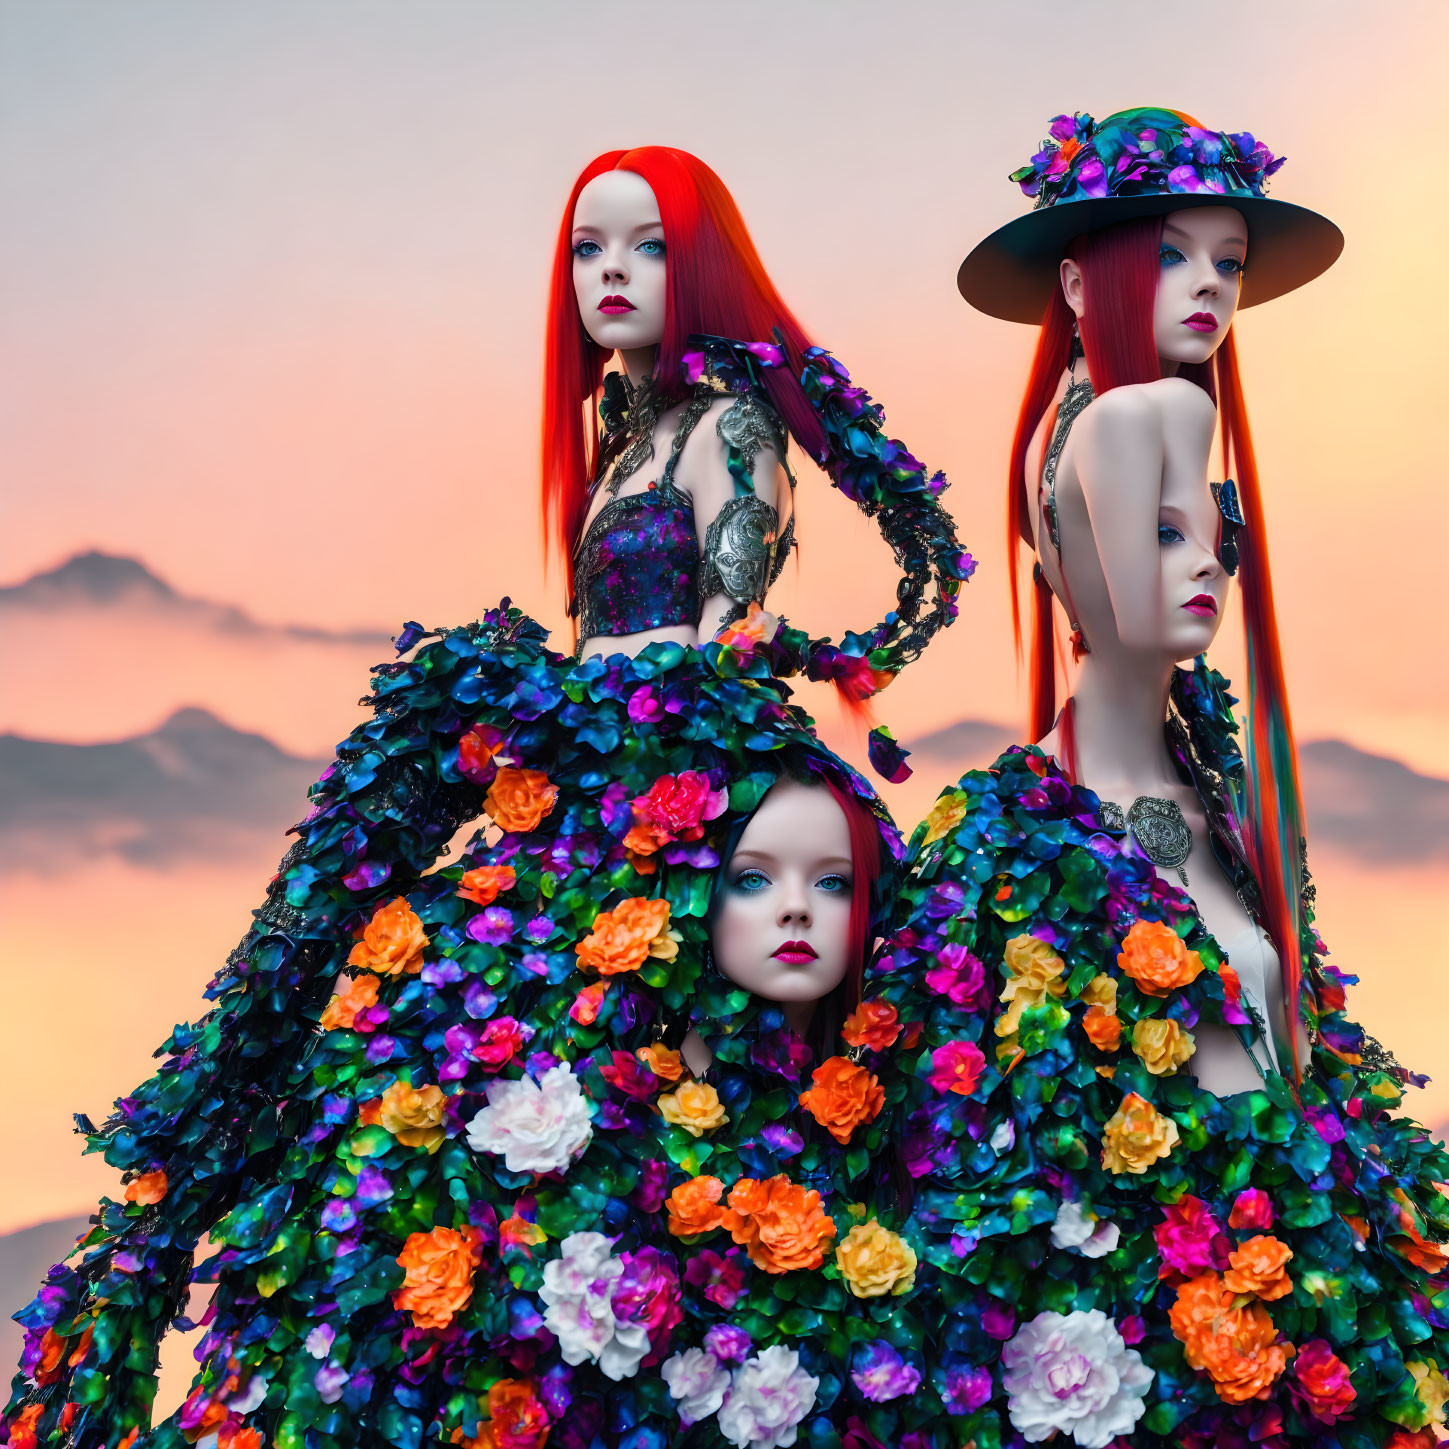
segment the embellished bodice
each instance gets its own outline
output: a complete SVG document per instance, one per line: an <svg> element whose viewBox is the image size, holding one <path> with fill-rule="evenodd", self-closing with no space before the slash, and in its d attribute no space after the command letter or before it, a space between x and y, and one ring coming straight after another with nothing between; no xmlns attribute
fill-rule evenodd
<svg viewBox="0 0 1449 1449"><path fill-rule="evenodd" d="M646 491L612 498L598 513L586 531L575 558L575 586L580 638L628 635L652 629L699 622L698 547L692 501L673 487L664 490L652 484Z"/></svg>
<svg viewBox="0 0 1449 1449"><path fill-rule="evenodd" d="M650 385L631 391L617 373L608 378L601 412L605 429L603 473L597 483L613 493L587 527L575 554L574 592L580 638L614 637L700 622L703 600L722 593L734 601L733 618L744 617L750 602L762 602L793 546L793 516L781 529L778 512L753 492L752 471L759 450L769 447L784 464L787 446L784 427L769 401L754 387L743 389L708 371L696 383L682 410L662 473L639 493L619 493L621 485L654 457L653 431L663 406ZM708 527L701 552L691 497L674 483L682 448L717 397L733 395L734 403L720 414L716 427L736 490Z"/></svg>

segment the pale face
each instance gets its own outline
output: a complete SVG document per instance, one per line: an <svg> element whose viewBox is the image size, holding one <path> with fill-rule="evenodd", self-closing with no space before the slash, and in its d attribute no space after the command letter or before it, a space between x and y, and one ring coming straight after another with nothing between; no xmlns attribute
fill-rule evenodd
<svg viewBox="0 0 1449 1449"><path fill-rule="evenodd" d="M1247 249L1247 226L1240 212L1227 205L1184 209L1166 216L1159 252L1159 277L1154 306L1153 327L1158 356L1166 363L1204 363L1218 350L1237 310Z"/></svg>
<svg viewBox="0 0 1449 1449"><path fill-rule="evenodd" d="M773 787L748 824L727 867L712 935L715 962L727 979L765 999L785 1004L821 1001L844 980L849 968L848 932L853 878L848 827L844 813L827 789L783 781Z"/></svg>
<svg viewBox="0 0 1449 1449"><path fill-rule="evenodd" d="M1217 555L1220 515L1206 483L1201 483L1179 500L1165 497L1159 511L1158 534L1161 586L1161 611L1164 651L1175 660L1186 660L1207 649L1217 635L1231 582Z"/></svg>
<svg viewBox="0 0 1449 1449"><path fill-rule="evenodd" d="M601 347L626 352L658 346L664 335L666 266L665 239L655 195L645 179L631 172L614 170L600 174L585 185L576 200L572 229L573 281L581 319L588 336Z"/></svg>

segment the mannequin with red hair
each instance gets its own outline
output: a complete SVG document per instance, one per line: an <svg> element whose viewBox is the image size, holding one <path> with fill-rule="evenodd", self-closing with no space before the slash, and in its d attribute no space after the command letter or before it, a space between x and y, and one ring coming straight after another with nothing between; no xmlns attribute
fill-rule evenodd
<svg viewBox="0 0 1449 1449"><path fill-rule="evenodd" d="M634 654L652 642L704 645L719 635L769 648L771 670L831 680L848 703L858 703L884 685L954 614L956 589L972 570L937 499L944 484L880 432L881 413L822 349L813 345L764 270L737 206L718 176L696 157L671 147L608 152L586 166L571 190L559 234L550 284L542 432L543 513L550 545L569 569L569 600L583 654ZM878 522L905 574L893 614L846 649L781 628L757 610L793 543L791 440ZM597 405L603 432L591 420Z"/></svg>
<svg viewBox="0 0 1449 1449"><path fill-rule="evenodd" d="M1011 454L1008 553L1033 549L1033 740L946 790L914 838L897 926L867 976L866 997L921 1025L918 1049L904 1057L903 1159L914 1184L913 1244L924 1263L915 1303L929 1330L916 1422L940 1443L1036 1443L1059 1434L1080 1446L1410 1445L1438 1410L1440 1376L1449 1361L1449 1213L1434 1183L1449 1178L1449 1158L1414 1121L1392 1114L1412 1076L1344 1013L1346 984L1315 932L1261 501L1231 329L1237 311L1307 282L1333 261L1342 239L1328 220L1263 194L1280 163L1250 135L1212 132L1177 112L1145 107L1106 118L1058 117L1040 153L1014 176L1038 207L989 236L964 261L957 281L973 306L1041 329ZM1225 683L1205 662L1234 581L1241 587L1250 665L1245 749ZM1056 711L1056 610L1072 629L1071 697ZM1215 436L1231 479L1208 481Z"/></svg>

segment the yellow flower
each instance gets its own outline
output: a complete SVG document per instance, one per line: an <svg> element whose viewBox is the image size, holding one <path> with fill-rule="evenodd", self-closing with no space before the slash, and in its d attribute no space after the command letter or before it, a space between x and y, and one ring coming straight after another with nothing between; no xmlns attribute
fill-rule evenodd
<svg viewBox="0 0 1449 1449"><path fill-rule="evenodd" d="M1025 998L1034 1004L1043 1000L1046 994L1060 997L1065 991L1065 984L1060 979L1066 966L1061 956L1046 943L1030 935L1022 934L1005 943L1004 962L1011 976L1000 997L1005 1003Z"/></svg>
<svg viewBox="0 0 1449 1449"><path fill-rule="evenodd" d="M967 797L960 790L951 790L941 795L932 807L925 819L926 833L922 845L929 845L949 834L966 817Z"/></svg>
<svg viewBox="0 0 1449 1449"><path fill-rule="evenodd" d="M1193 1035L1171 1019L1143 1018L1133 1026L1131 1041L1132 1049L1141 1060L1149 1073L1159 1076L1172 1074L1193 1055L1195 1044Z"/></svg>
<svg viewBox="0 0 1449 1449"><path fill-rule="evenodd" d="M429 1154L436 1153L446 1135L443 1124L447 1097L438 1085L428 1085L415 1089L406 1082L398 1081L386 1090L381 1098L378 1123L405 1145L424 1148Z"/></svg>
<svg viewBox="0 0 1449 1449"><path fill-rule="evenodd" d="M1115 1174L1143 1174L1155 1162L1169 1155L1180 1139L1176 1122L1160 1113L1148 1102L1136 1093L1129 1093L1104 1127L1102 1161L1103 1167Z"/></svg>
<svg viewBox="0 0 1449 1449"><path fill-rule="evenodd" d="M1094 977L1083 989L1080 994L1080 999L1087 1004L1099 1006L1107 1013L1115 1013L1117 1004L1117 980L1112 976L1102 973Z"/></svg>
<svg viewBox="0 0 1449 1449"><path fill-rule="evenodd" d="M1425 1424L1441 1425L1445 1423L1445 1406L1449 1399L1449 1383L1433 1361L1412 1361L1405 1364L1415 1381L1415 1392L1427 1415Z"/></svg>
<svg viewBox="0 0 1449 1449"><path fill-rule="evenodd" d="M869 1221L853 1226L836 1248L836 1263L850 1293L859 1298L873 1298L888 1295L899 1296L913 1289L917 1258L915 1252L901 1236L883 1226L873 1216Z"/></svg>
<svg viewBox="0 0 1449 1449"><path fill-rule="evenodd" d="M657 1102L662 1115L667 1122L681 1127L696 1138L725 1124L729 1121L715 1088L707 1083L689 1081L680 1086L675 1092L660 1097Z"/></svg>

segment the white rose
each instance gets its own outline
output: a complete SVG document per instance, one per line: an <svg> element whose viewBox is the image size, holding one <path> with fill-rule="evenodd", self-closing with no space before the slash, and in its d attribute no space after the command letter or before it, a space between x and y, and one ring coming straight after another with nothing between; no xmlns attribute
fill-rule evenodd
<svg viewBox="0 0 1449 1449"><path fill-rule="evenodd" d="M1067 1315L1047 1311L1022 1325L1001 1352L1011 1424L1031 1443L1041 1443L1057 1432L1069 1434L1081 1449L1105 1449L1115 1437L1130 1435L1146 1408L1142 1398L1155 1375L1135 1350L1127 1348L1114 1322L1099 1310L1077 1311Z"/></svg>
<svg viewBox="0 0 1449 1449"><path fill-rule="evenodd" d="M674 1355L663 1363L660 1372L673 1398L679 1402L679 1413L683 1427L688 1428L715 1413L721 1406L730 1383L730 1373L721 1366L713 1353L695 1347Z"/></svg>
<svg viewBox="0 0 1449 1449"><path fill-rule="evenodd" d="M782 1449L795 1443L798 1427L814 1406L819 1380L799 1368L798 1352L776 1345L751 1358L737 1370L718 1414L719 1430L739 1449Z"/></svg>
<svg viewBox="0 0 1449 1449"><path fill-rule="evenodd" d="M526 1076L516 1080L494 1080L486 1090L488 1104L477 1113L467 1128L467 1142L475 1151L501 1155L508 1172L561 1172L587 1145L592 1137L591 1108L567 1061L546 1071L538 1083Z"/></svg>
<svg viewBox="0 0 1449 1449"><path fill-rule="evenodd" d="M643 1357L649 1352L650 1345L646 1326L636 1324L622 1324L615 1318L612 1336L598 1355L599 1368L610 1379L617 1381L632 1377L636 1374Z"/></svg>
<svg viewBox="0 0 1449 1449"><path fill-rule="evenodd" d="M1113 1221L1100 1218L1084 1209L1080 1203L1063 1201L1051 1231L1051 1242L1056 1248L1076 1251L1086 1258L1099 1258L1116 1249L1120 1236L1120 1229Z"/></svg>
<svg viewBox="0 0 1449 1449"><path fill-rule="evenodd" d="M560 1242L561 1256L546 1263L539 1295L547 1306L544 1324L558 1339L564 1362L574 1365L599 1358L614 1337L615 1321L611 1303L612 1285L624 1268L622 1262L610 1254L611 1240L598 1233L582 1232L569 1235Z"/></svg>

